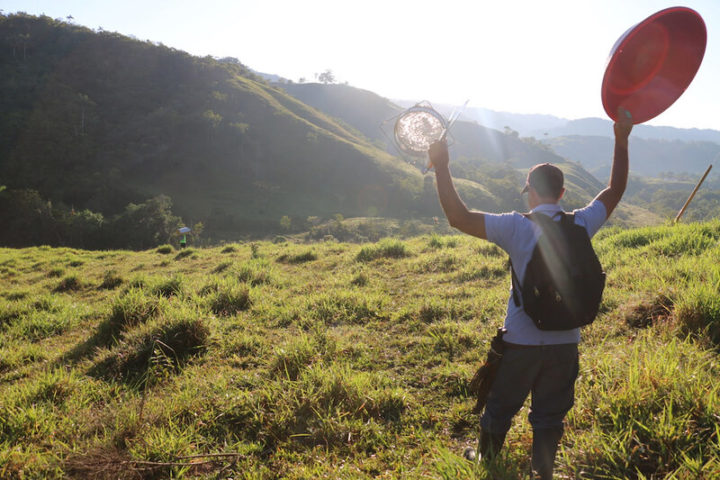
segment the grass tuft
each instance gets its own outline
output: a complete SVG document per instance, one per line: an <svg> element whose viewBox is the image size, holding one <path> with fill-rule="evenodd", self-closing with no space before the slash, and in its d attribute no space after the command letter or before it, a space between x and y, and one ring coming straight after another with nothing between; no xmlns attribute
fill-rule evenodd
<svg viewBox="0 0 720 480"><path fill-rule="evenodd" d="M235 244L231 244L226 246L221 250L221 253L233 253L237 251L240 247L239 245Z"/></svg>
<svg viewBox="0 0 720 480"><path fill-rule="evenodd" d="M221 263L212 270L212 273L222 273L233 265L233 262L230 261L226 261Z"/></svg>
<svg viewBox="0 0 720 480"><path fill-rule="evenodd" d="M98 329L98 343L105 344L110 342L121 334L158 316L163 310L163 305L157 297L153 296L148 296L143 290L137 289L131 289L115 300L112 305L110 315L105 322L101 323Z"/></svg>
<svg viewBox="0 0 720 480"><path fill-rule="evenodd" d="M231 316L239 312L249 309L252 305L252 301L250 292L250 288L246 285L235 282L231 280L227 280L216 283L209 291L208 300L212 312L218 315L225 316Z"/></svg>
<svg viewBox="0 0 720 480"><path fill-rule="evenodd" d="M250 285L254 286L272 283L274 270L270 264L266 259L259 258L248 261L238 266L235 272L236 278L241 282L249 283Z"/></svg>
<svg viewBox="0 0 720 480"><path fill-rule="evenodd" d="M312 249L303 253L298 254L294 255L289 255L285 254L278 257L278 261L282 263L296 264L300 264L309 262L317 260L318 256Z"/></svg>
<svg viewBox="0 0 720 480"><path fill-rule="evenodd" d="M98 288L101 289L111 290L116 288L120 286L125 280L120 276L114 270L110 270L105 273L102 281Z"/></svg>
<svg viewBox="0 0 720 480"><path fill-rule="evenodd" d="M146 324L125 337L116 347L104 354L91 370L91 374L99 377L124 381L136 386L144 386L146 382L155 383L169 374L177 373L191 358L206 351L210 331L204 320L198 316L198 312L185 309L169 311L166 317Z"/></svg>
<svg viewBox="0 0 720 480"><path fill-rule="evenodd" d="M175 296L176 297L181 297L185 289L183 288L184 278L180 275L175 275L175 276L157 281L151 288L152 294L168 298Z"/></svg>
<svg viewBox="0 0 720 480"><path fill-rule="evenodd" d="M51 278L58 278L62 276L65 272L66 271L62 268L58 267L52 269L48 272L47 276Z"/></svg>
<svg viewBox="0 0 720 480"><path fill-rule="evenodd" d="M165 244L160 246L155 249L155 252L161 254L170 254L174 252L175 250L173 246L168 244Z"/></svg>
<svg viewBox="0 0 720 480"><path fill-rule="evenodd" d="M351 285L358 287L363 287L367 285L369 281L369 278L367 274L363 272L359 272L351 281Z"/></svg>
<svg viewBox="0 0 720 480"><path fill-rule="evenodd" d="M62 279L60 283L55 287L54 292L64 292L77 291L83 289L83 284L77 275L69 275Z"/></svg>
<svg viewBox="0 0 720 480"><path fill-rule="evenodd" d="M177 260L183 259L189 257L193 257L197 256L197 250L193 248L187 248L182 250L174 257L176 261Z"/></svg>
<svg viewBox="0 0 720 480"><path fill-rule="evenodd" d="M718 288L720 284L714 286L705 284L698 287L689 292L677 302L675 310L676 316L684 332L699 334L707 338L715 345L720 345L720 291Z"/></svg>
<svg viewBox="0 0 720 480"><path fill-rule="evenodd" d="M391 239L383 239L376 245L362 247L356 258L357 261L363 262L367 262L382 258L389 258L396 259L409 257L411 254L406 245L406 244L399 240Z"/></svg>

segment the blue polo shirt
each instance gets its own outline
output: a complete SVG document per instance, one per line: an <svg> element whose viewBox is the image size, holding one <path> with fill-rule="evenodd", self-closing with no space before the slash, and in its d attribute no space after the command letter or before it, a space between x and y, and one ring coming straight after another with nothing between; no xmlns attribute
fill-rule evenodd
<svg viewBox="0 0 720 480"><path fill-rule="evenodd" d="M521 285L524 278L526 268L541 232L539 226L518 212L501 214L485 214L485 226L487 238L508 253ZM557 331L543 331L538 329L532 320L525 312L522 306L515 306L511 289L504 326L508 330L503 339L511 343L526 345L543 345L577 343L580 339L580 329ZM595 200L584 208L573 211L576 224L585 227L591 237L600 229L607 217L606 207L602 202ZM530 212L538 212L552 217L563 209L557 204L541 204ZM559 220L560 216L555 216L555 221Z"/></svg>

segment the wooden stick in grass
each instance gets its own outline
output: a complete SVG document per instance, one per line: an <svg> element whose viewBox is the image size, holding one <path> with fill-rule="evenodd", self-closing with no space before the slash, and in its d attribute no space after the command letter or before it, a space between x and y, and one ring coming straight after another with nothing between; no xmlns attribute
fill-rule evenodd
<svg viewBox="0 0 720 480"><path fill-rule="evenodd" d="M687 200L675 218L673 223L677 223L694 197L699 188L712 168L712 164L711 163L700 180L697 184Z"/></svg>

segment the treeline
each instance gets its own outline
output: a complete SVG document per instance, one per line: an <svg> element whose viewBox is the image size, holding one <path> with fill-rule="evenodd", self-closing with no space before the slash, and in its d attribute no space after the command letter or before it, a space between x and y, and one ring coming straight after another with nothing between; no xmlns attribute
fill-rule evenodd
<svg viewBox="0 0 720 480"><path fill-rule="evenodd" d="M151 248L171 241L182 224L181 218L172 214L172 202L169 197L160 195L139 204L129 203L122 212L106 219L102 214L85 209L79 210L43 199L37 191L26 189L11 190L3 189L0 194L0 246L21 247L32 245L62 246L89 249L126 249L139 250Z"/></svg>

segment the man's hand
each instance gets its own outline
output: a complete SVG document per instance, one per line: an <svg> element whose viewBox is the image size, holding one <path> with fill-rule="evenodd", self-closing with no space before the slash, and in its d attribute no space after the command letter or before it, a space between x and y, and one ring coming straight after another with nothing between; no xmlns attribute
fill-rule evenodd
<svg viewBox="0 0 720 480"><path fill-rule="evenodd" d="M618 120L615 122L614 127L615 140L619 145L627 147L628 143L628 139L633 127L632 117L629 111L621 107L618 107Z"/></svg>
<svg viewBox="0 0 720 480"><path fill-rule="evenodd" d="M629 157L628 150L629 136L633 127L631 113L621 107L618 107L618 119L614 124L615 145L610 177L608 187L601 192L596 198L606 206L607 217L609 217L621 199L626 188L629 170Z"/></svg>
<svg viewBox="0 0 720 480"><path fill-rule="evenodd" d="M446 140L440 140L431 144L428 151L430 163L436 170L441 169L447 168L449 161L449 156L447 142Z"/></svg>

